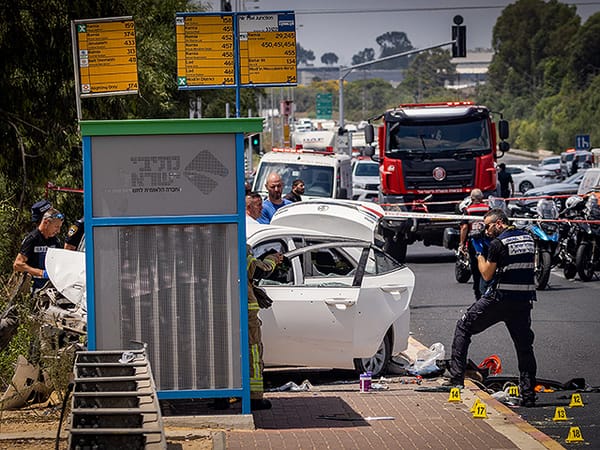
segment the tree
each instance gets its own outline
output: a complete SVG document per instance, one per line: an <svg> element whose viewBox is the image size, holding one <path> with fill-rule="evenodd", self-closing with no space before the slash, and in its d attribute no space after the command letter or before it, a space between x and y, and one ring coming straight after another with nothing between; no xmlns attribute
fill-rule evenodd
<svg viewBox="0 0 600 450"><path fill-rule="evenodd" d="M451 63L451 55L449 51L438 48L429 51L418 53L411 62L409 67L406 72L402 85L406 89L410 92L413 92L419 102L424 97L429 97L443 88L447 81L453 80L456 75L456 66Z"/></svg>
<svg viewBox="0 0 600 450"><path fill-rule="evenodd" d="M600 72L600 13L596 13L588 18L586 22L574 37L571 46L568 66L570 70L570 74L577 87L582 88L586 87Z"/></svg>
<svg viewBox="0 0 600 450"><path fill-rule="evenodd" d="M352 65L356 65L361 64L365 62L371 61L375 59L375 53L373 49L374 48L366 48L361 51L354 55L353 54L352 61Z"/></svg>
<svg viewBox="0 0 600 450"><path fill-rule="evenodd" d="M528 112L532 112L535 101L540 99L547 87L545 83L554 83L565 74L566 65L554 66L545 64L553 58L568 60L569 52L567 44L577 32L580 20L576 13L576 8L553 0L546 2L542 0L519 0L505 8L494 27L492 44L495 55L489 68L488 75L491 91L506 93L508 97L526 99L531 106ZM556 92L559 87L554 85L549 87ZM553 73L558 69L560 73Z"/></svg>
<svg viewBox="0 0 600 450"><path fill-rule="evenodd" d="M298 65L312 65L311 62L315 60L315 56L313 51L304 49L299 43L297 43L296 50L296 60Z"/></svg>
<svg viewBox="0 0 600 450"><path fill-rule="evenodd" d="M376 41L380 48L380 53L379 58L382 58L414 49L405 32L398 32L394 31L385 33L377 37ZM409 58L405 57L402 57L376 64L375 68L382 69L391 69L400 68L404 69L408 67L409 62Z"/></svg>
<svg viewBox="0 0 600 450"><path fill-rule="evenodd" d="M338 57L335 53L329 52L328 53L324 53L321 57L321 62L326 65L333 65L337 63L338 61Z"/></svg>

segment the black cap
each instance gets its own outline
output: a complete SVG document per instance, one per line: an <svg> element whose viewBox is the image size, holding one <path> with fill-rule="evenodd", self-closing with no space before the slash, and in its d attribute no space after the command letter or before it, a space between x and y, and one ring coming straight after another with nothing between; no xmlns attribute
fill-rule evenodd
<svg viewBox="0 0 600 450"><path fill-rule="evenodd" d="M40 222L45 212L52 208L52 204L48 200L44 199L33 204L31 208L32 222L36 223Z"/></svg>

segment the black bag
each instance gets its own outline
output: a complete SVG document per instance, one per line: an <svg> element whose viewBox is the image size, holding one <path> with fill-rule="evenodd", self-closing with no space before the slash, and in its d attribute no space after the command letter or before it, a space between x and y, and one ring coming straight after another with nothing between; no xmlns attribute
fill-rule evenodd
<svg viewBox="0 0 600 450"><path fill-rule="evenodd" d="M256 296L257 302L258 304L261 309L265 309L270 308L273 302L267 294L265 290L263 288L253 285L253 290L255 298Z"/></svg>

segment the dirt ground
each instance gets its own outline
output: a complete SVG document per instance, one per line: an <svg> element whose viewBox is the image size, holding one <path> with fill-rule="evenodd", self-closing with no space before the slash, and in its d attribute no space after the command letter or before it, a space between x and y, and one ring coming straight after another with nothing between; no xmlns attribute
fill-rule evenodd
<svg viewBox="0 0 600 450"><path fill-rule="evenodd" d="M19 410L9 411L0 411L0 450L47 450L55 447L55 439L60 417L60 407L27 407ZM183 439L167 439L168 450L207 450L212 449L212 438L208 435ZM68 448L68 429L64 423L61 429L61 442L59 448L63 450ZM11 434L17 434L21 436L31 436L33 439L5 440ZM64 421L69 421L67 416ZM52 440L47 438L53 436Z"/></svg>

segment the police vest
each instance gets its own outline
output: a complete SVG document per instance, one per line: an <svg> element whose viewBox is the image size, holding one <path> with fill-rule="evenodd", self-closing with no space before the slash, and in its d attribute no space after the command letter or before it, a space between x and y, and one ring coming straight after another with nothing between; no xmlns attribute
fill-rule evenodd
<svg viewBox="0 0 600 450"><path fill-rule="evenodd" d="M517 297L530 299L534 298L535 290L535 276L534 265L535 245L531 236L526 232L512 228L509 228L497 237L507 249L507 255L505 261L499 261L503 265L499 267L498 280L496 289L501 292L509 293ZM528 295L515 295L518 293Z"/></svg>

